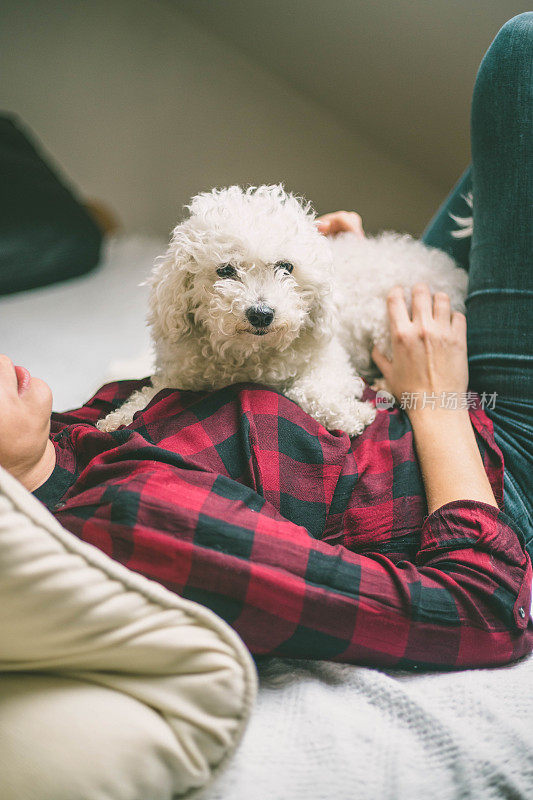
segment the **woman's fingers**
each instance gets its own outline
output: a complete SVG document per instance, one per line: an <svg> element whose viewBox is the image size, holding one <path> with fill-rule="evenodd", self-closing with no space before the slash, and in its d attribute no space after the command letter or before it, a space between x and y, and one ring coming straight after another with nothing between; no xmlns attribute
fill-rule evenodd
<svg viewBox="0 0 533 800"><path fill-rule="evenodd" d="M452 329L460 339L466 338L466 333L467 327L466 318L464 314L454 311L451 316L451 325Z"/></svg>
<svg viewBox="0 0 533 800"><path fill-rule="evenodd" d="M411 324L415 324L418 330L426 331L433 330L438 332L432 323L436 323L440 326L449 327L454 323L454 329L459 332L467 327L464 315L457 312L452 313L449 295L443 292L436 292L433 298L427 285L421 283L413 285L412 292L412 307L410 316L405 299L403 287L395 286L389 293L387 300L388 313L392 332L406 332Z"/></svg>
<svg viewBox="0 0 533 800"><path fill-rule="evenodd" d="M407 330L411 322L406 303L403 287L399 286L395 286L389 293L387 297L387 309L392 332L395 332Z"/></svg>
<svg viewBox="0 0 533 800"><path fill-rule="evenodd" d="M425 329L429 328L433 318L433 313L430 290L427 284L417 283L412 287L412 321L422 328Z"/></svg>
<svg viewBox="0 0 533 800"><path fill-rule="evenodd" d="M392 365L392 363L375 345L372 351L372 358L384 377L387 378L387 375Z"/></svg>
<svg viewBox="0 0 533 800"><path fill-rule="evenodd" d="M321 218L316 220L316 225L320 233L327 236L330 232L330 228L331 222L329 219Z"/></svg>
<svg viewBox="0 0 533 800"><path fill-rule="evenodd" d="M445 292L436 292L433 299L433 317L437 323L451 324L451 315L450 298Z"/></svg>
<svg viewBox="0 0 533 800"><path fill-rule="evenodd" d="M325 235L333 235L343 232L351 232L362 238L365 236L360 215L355 212L337 211L322 216L316 219L316 224L319 231Z"/></svg>

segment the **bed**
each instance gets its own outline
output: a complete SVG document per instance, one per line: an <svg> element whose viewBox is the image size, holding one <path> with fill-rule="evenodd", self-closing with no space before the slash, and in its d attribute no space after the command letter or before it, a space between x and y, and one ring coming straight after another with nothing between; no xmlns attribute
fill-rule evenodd
<svg viewBox="0 0 533 800"><path fill-rule="evenodd" d="M330 663L265 659L258 663L260 681L257 703L239 749L217 781L201 795L207 800L399 800L430 797L434 800L458 798L533 798L533 657L503 668L442 673L386 671ZM142 377L150 372L149 340L145 325L146 288L139 285L166 243L153 237L129 236L108 240L100 266L90 274L64 283L0 298L0 350L52 385L56 411L81 405L105 379L116 377Z"/></svg>

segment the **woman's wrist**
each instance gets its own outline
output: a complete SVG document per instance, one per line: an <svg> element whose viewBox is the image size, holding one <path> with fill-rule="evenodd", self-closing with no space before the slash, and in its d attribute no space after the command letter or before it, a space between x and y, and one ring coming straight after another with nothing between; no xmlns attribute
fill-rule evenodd
<svg viewBox="0 0 533 800"><path fill-rule="evenodd" d="M432 408L430 405L425 407L405 409L413 428L416 426L446 426L450 425L454 427L461 426L471 427L470 417L467 409L457 409L440 407Z"/></svg>
<svg viewBox="0 0 533 800"><path fill-rule="evenodd" d="M471 500L485 503L497 507L492 488L485 472L468 412L467 410L457 410L424 408L415 410L409 413L416 447L425 487L429 514L449 502L460 500Z"/></svg>

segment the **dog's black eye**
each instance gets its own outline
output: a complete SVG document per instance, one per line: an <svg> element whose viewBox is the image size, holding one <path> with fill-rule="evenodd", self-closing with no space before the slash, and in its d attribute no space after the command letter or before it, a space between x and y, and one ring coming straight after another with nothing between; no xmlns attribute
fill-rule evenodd
<svg viewBox="0 0 533 800"><path fill-rule="evenodd" d="M219 267L216 271L219 277L226 278L234 277L237 273L235 268L230 264L224 264Z"/></svg>
<svg viewBox="0 0 533 800"><path fill-rule="evenodd" d="M292 263L285 261L280 261L275 264L275 269L280 269L286 272L287 274L291 274L294 268Z"/></svg>

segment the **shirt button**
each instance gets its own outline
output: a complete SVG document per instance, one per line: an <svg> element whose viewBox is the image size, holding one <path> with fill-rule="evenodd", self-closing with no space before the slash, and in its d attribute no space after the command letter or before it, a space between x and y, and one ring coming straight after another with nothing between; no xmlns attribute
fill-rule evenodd
<svg viewBox="0 0 533 800"><path fill-rule="evenodd" d="M518 610L518 612L521 618L524 619L526 615L525 611L523 607L520 607Z"/></svg>
<svg viewBox="0 0 533 800"><path fill-rule="evenodd" d="M54 510L59 510L65 507L66 505L66 503L64 502L60 502L55 505Z"/></svg>

